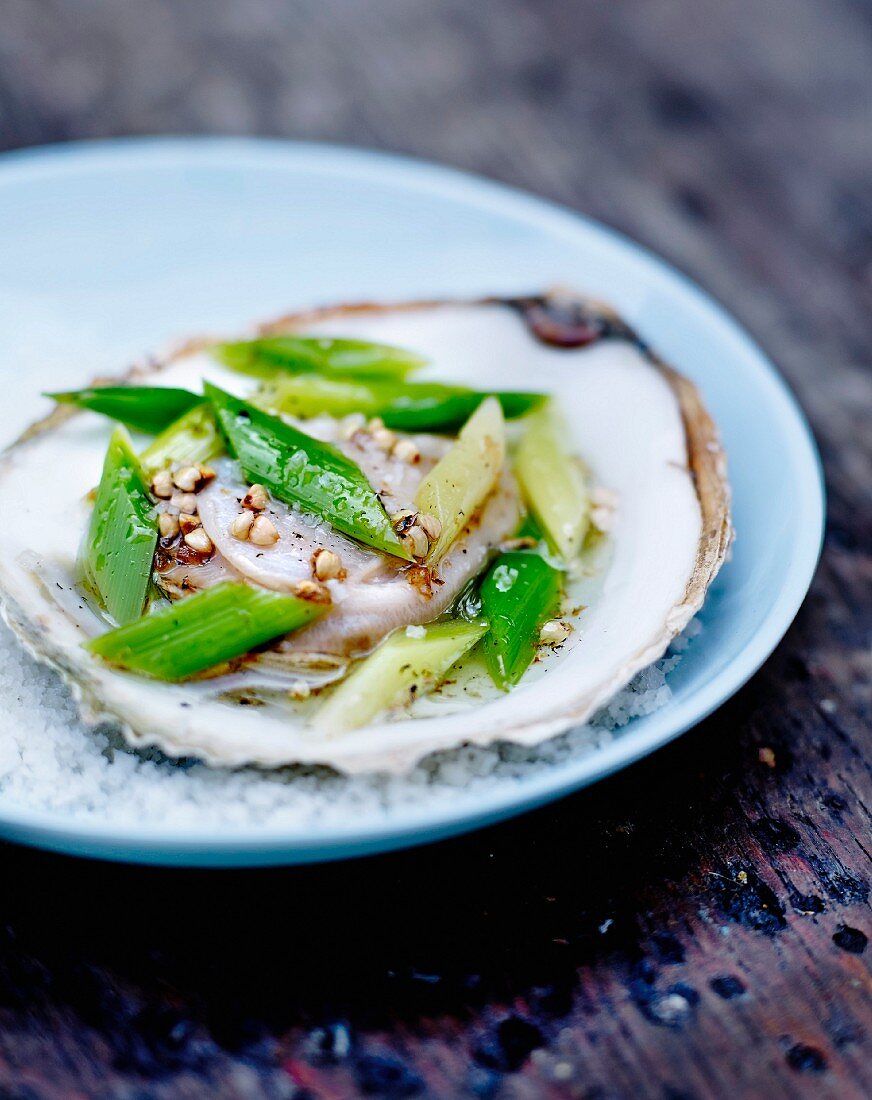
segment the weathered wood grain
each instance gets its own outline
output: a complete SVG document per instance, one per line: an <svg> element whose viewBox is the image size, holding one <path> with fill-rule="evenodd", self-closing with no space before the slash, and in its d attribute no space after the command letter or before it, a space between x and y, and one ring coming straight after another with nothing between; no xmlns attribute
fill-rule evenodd
<svg viewBox="0 0 872 1100"><path fill-rule="evenodd" d="M810 598L778 653L738 697L680 742L599 787L508 825L428 850L322 869L222 874L108 868L10 848L0 851L0 1097L498 1097L863 1097L872 1094L869 889L872 570L872 5L860 0L702 0L403 2L228 0L206 3L4 0L0 9L0 146L151 131L242 131L351 142L404 150L482 171L587 211L654 247L702 282L747 325L779 363L810 414L826 463L830 505L827 550Z"/></svg>

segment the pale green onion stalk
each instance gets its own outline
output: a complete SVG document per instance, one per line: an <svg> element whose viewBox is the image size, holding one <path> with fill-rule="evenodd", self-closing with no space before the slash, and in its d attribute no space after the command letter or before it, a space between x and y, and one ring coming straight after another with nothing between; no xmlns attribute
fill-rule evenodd
<svg viewBox="0 0 872 1100"><path fill-rule="evenodd" d="M158 537L157 519L141 468L125 430L119 427L112 434L96 496L90 523L80 557L80 570L84 584L94 592L110 617L120 625L138 618L143 612L151 578L153 557Z"/></svg>
<svg viewBox="0 0 872 1100"><path fill-rule="evenodd" d="M251 401L259 407L300 418L314 417L325 412L338 418L352 413L381 418L386 427L400 431L453 433L462 426L489 394L464 387L434 382L411 383L402 381L329 376L322 374L285 374L263 384ZM506 418L516 418L527 414L546 400L542 394L518 392L495 392Z"/></svg>
<svg viewBox="0 0 872 1100"><path fill-rule="evenodd" d="M567 430L550 403L531 414L515 458L515 472L530 510L552 549L566 561L572 561L581 551L590 520L590 501L585 475L577 459L566 446Z"/></svg>
<svg viewBox="0 0 872 1100"><path fill-rule="evenodd" d="M330 735L363 726L383 711L403 701L411 700L434 688L452 666L487 633L487 623L455 620L437 623L424 627L408 627L393 634L373 653L362 661L340 685L336 687L316 715L313 724L320 732Z"/></svg>
<svg viewBox="0 0 872 1100"><path fill-rule="evenodd" d="M140 461L147 476L152 477L159 471L168 467L195 465L208 462L222 453L224 449L223 441L218 431L210 402L200 398L200 402L163 430L141 453Z"/></svg>
<svg viewBox="0 0 872 1100"><path fill-rule="evenodd" d="M439 521L441 532L428 557L428 564L435 567L493 489L499 477L505 458L506 447L504 418L498 401L493 397L487 397L463 426L457 440L421 483L416 493L415 504L420 513L433 516Z"/></svg>
<svg viewBox="0 0 872 1100"><path fill-rule="evenodd" d="M162 430L196 405L202 402L202 398L184 389L165 387L128 385L96 387L74 391L54 392L45 395L62 404L68 404L98 413L120 422L133 429L148 434L152 434Z"/></svg>
<svg viewBox="0 0 872 1100"><path fill-rule="evenodd" d="M391 379L401 379L426 364L426 359L403 348L354 339L284 334L247 341L214 345L211 350L214 356L233 370L260 377L271 377L281 373L318 373L337 376Z"/></svg>
<svg viewBox="0 0 872 1100"><path fill-rule="evenodd" d="M284 594L254 587L244 583L228 581L186 597L166 608L89 641L85 647L109 663L165 681L181 681L245 654L257 647L302 627L327 610L327 606Z"/></svg>

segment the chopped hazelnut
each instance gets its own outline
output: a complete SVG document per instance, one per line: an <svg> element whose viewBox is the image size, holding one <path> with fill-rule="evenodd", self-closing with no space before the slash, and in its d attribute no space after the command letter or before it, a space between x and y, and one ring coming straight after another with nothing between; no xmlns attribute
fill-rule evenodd
<svg viewBox="0 0 872 1100"><path fill-rule="evenodd" d="M247 541L255 517L251 511L243 511L236 516L230 525L230 535L240 541Z"/></svg>
<svg viewBox="0 0 872 1100"><path fill-rule="evenodd" d="M172 477L173 482L177 488L187 493L192 493L197 491L201 478L200 471L198 467L190 465L181 468L174 473Z"/></svg>
<svg viewBox="0 0 872 1100"><path fill-rule="evenodd" d="M197 527L184 535L184 542L191 548L201 553L206 554L212 553L213 545L205 530L201 527Z"/></svg>
<svg viewBox="0 0 872 1100"><path fill-rule="evenodd" d="M243 508L258 512L263 511L267 506L269 502L269 496L263 484L255 483L249 489L242 501Z"/></svg>
<svg viewBox="0 0 872 1100"><path fill-rule="evenodd" d="M263 515L257 515L253 520L249 533L249 540L256 545L263 546L273 546L280 538L279 533L272 521Z"/></svg>
<svg viewBox="0 0 872 1100"><path fill-rule="evenodd" d="M340 556L333 551L325 548L317 549L313 557L313 569L315 577L322 582L331 579L342 579L345 573Z"/></svg>
<svg viewBox="0 0 872 1100"><path fill-rule="evenodd" d="M386 452L390 452L394 446L396 441L396 437L394 433L386 428L380 428L372 432L373 441L378 448Z"/></svg>
<svg viewBox="0 0 872 1100"><path fill-rule="evenodd" d="M541 643L552 645L558 645L565 641L569 637L570 631L570 627L565 623L559 620L556 619L545 622L541 629L539 638Z"/></svg>
<svg viewBox="0 0 872 1100"><path fill-rule="evenodd" d="M394 444L391 454L396 458L411 465L415 464L420 461L421 455L418 449L410 439L400 439Z"/></svg>
<svg viewBox="0 0 872 1100"><path fill-rule="evenodd" d="M197 513L197 503L196 496L192 493L188 493L177 491L172 494L170 500L170 504L181 512L192 515Z"/></svg>
<svg viewBox="0 0 872 1100"><path fill-rule="evenodd" d="M330 591L323 585L315 581L309 580L305 580L298 583L295 587L294 592L299 598L311 601L317 603L331 603Z"/></svg>
<svg viewBox="0 0 872 1100"><path fill-rule="evenodd" d="M415 558L425 558L429 551L430 544L426 534L420 526L415 525L410 527L403 538L404 543Z"/></svg>
<svg viewBox="0 0 872 1100"><path fill-rule="evenodd" d="M179 532L180 528L179 519L174 514L166 512L162 512L159 516L158 520L159 532L162 538L174 538Z"/></svg>
<svg viewBox="0 0 872 1100"><path fill-rule="evenodd" d="M169 499L173 494L173 482L169 468L155 474L151 484L151 490L154 496L163 499Z"/></svg>
<svg viewBox="0 0 872 1100"><path fill-rule="evenodd" d="M178 518L178 525L184 535L201 526L201 522L199 516L186 513L181 513Z"/></svg>
<svg viewBox="0 0 872 1100"><path fill-rule="evenodd" d="M421 513L418 517L417 523L424 531L431 543L437 541L441 534L442 529L442 525L437 517L426 513Z"/></svg>

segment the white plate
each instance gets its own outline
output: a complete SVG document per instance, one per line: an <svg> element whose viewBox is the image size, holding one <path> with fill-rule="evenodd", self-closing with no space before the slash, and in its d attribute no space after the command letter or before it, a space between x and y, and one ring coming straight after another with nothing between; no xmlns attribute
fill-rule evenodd
<svg viewBox="0 0 872 1100"><path fill-rule="evenodd" d="M722 431L730 461L738 537L733 558L714 585L702 615L704 630L669 681L675 695L666 707L627 726L606 746L523 778L457 792L454 797L305 829L139 825L36 809L0 795L0 836L104 858L221 865L313 861L382 850L444 837L514 814L592 782L651 752L706 716L749 678L780 640L804 597L818 558L823 522L823 494L819 463L807 425L781 378L753 343L708 297L664 264L601 226L510 189L443 168L374 153L250 140L156 139L69 146L0 157L0 318L6 443L46 408L39 390L69 388L98 373L110 373L177 338L209 331L229 333L294 307L336 301L519 293L563 283L613 303L658 352L696 382Z"/></svg>

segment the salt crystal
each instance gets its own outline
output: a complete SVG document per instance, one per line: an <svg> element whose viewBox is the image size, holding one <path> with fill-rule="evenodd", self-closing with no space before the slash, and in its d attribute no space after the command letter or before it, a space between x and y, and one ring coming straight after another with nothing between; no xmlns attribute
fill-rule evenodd
<svg viewBox="0 0 872 1100"><path fill-rule="evenodd" d="M89 729L79 719L72 695L55 673L31 660L5 626L0 625L0 690L5 705L0 720L0 799L4 810L23 809L55 812L67 821L96 821L116 828L161 825L192 831L260 825L291 830L320 825L336 827L354 819L364 829L405 808L444 810L473 792L483 795L505 789L603 746L614 736L613 731L667 703L672 694L665 677L677 664L680 646L672 645L673 653L642 672L586 725L537 746L511 745L467 746L434 754L403 776L372 775L340 776L321 769L291 767L272 772L253 768L221 769L194 762L175 763L156 750L133 752L110 726ZM696 636L701 628L692 621L684 638ZM411 626L406 634L419 638L425 629ZM666 1002L666 1012L678 1005Z"/></svg>

